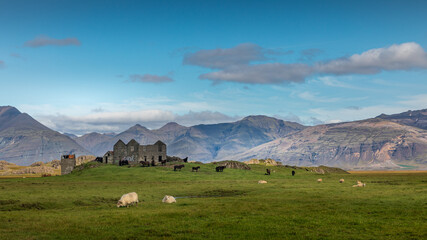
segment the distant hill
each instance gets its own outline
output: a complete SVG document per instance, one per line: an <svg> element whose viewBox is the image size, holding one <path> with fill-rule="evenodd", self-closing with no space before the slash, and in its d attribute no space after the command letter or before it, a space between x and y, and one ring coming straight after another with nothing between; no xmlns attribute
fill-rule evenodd
<svg viewBox="0 0 427 240"><path fill-rule="evenodd" d="M377 118L359 121L335 124L321 125L306 128L303 130L255 147L242 153L230 156L230 159L241 160L249 160L253 158L262 159L270 158L281 161L285 164L300 166L315 166L324 165L344 168L347 169L395 169L401 167L398 165L407 165L415 167L427 167L427 131L420 128L413 127L382 119Z"/></svg>
<svg viewBox="0 0 427 240"><path fill-rule="evenodd" d="M388 115L384 114L377 116L377 118L388 120L399 123L405 125L411 126L427 130L427 109L422 109L424 110L409 111L397 114Z"/></svg>
<svg viewBox="0 0 427 240"><path fill-rule="evenodd" d="M199 125L188 127L182 126L176 123L169 123L159 129L154 130L150 130L138 124L115 136L108 137L97 134L89 134L95 139L85 142L89 136L85 135L76 139L84 147L88 149L96 155L101 156L107 151L113 149L113 145L120 139L126 143L133 138L141 144L152 144L159 140L165 142L168 146L168 155L172 155L182 157L188 157L192 160L202 161L223 160L227 159L231 154L240 153L253 147L287 135L305 128L304 126L297 123L285 121L265 116L249 116L239 121L230 123Z"/></svg>
<svg viewBox="0 0 427 240"><path fill-rule="evenodd" d="M10 106L0 106L0 160L3 160L20 165L29 165L38 161L48 162L54 159L58 159L63 154L67 154L74 153L78 155L89 155L89 152L83 148L72 139L64 135L50 129L40 123L27 114L21 112L15 108Z"/></svg>

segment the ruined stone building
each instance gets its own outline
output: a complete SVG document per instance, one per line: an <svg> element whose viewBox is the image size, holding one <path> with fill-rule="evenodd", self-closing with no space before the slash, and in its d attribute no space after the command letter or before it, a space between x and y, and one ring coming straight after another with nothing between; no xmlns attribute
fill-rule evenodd
<svg viewBox="0 0 427 240"><path fill-rule="evenodd" d="M150 162L154 160L155 164L163 160L166 160L166 144L160 141L158 141L152 145L141 145L133 139L126 144L120 139L114 146L113 151L109 151L104 155L103 159L103 163L114 164L118 165L120 160L126 160L130 163L138 163L141 161L148 161Z"/></svg>
<svg viewBox="0 0 427 240"><path fill-rule="evenodd" d="M103 163L112 164L113 164L114 158L114 153L113 151L109 151L105 153L103 157Z"/></svg>
<svg viewBox="0 0 427 240"><path fill-rule="evenodd" d="M76 157L73 153L73 155L62 155L61 158L61 163L60 161L61 169L61 175L63 175L71 173L74 169L76 165Z"/></svg>

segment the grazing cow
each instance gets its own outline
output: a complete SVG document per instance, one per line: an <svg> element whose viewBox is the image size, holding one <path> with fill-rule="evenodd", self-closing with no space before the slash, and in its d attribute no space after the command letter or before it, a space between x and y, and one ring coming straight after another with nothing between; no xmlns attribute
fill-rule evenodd
<svg viewBox="0 0 427 240"><path fill-rule="evenodd" d="M223 172L224 168L226 168L226 166L219 166L217 167L216 168L216 172Z"/></svg>
<svg viewBox="0 0 427 240"><path fill-rule="evenodd" d="M184 165L175 165L174 167L174 171L178 170L176 169L180 170L184 167L186 166Z"/></svg>
<svg viewBox="0 0 427 240"><path fill-rule="evenodd" d="M320 183L324 180L321 179L317 179L317 182Z"/></svg>
<svg viewBox="0 0 427 240"><path fill-rule="evenodd" d="M271 174L270 169L266 169L266 171L265 175L270 175Z"/></svg>
<svg viewBox="0 0 427 240"><path fill-rule="evenodd" d="M344 179L340 179L339 182L342 183L344 182Z"/></svg>
<svg viewBox="0 0 427 240"><path fill-rule="evenodd" d="M295 174L295 171L292 171L292 176L296 175Z"/></svg>
<svg viewBox="0 0 427 240"><path fill-rule="evenodd" d="M167 160L164 160L160 161L161 165L164 166L166 165Z"/></svg>
<svg viewBox="0 0 427 240"><path fill-rule="evenodd" d="M166 195L165 196L162 200L163 203L176 203L176 199L172 196Z"/></svg>
<svg viewBox="0 0 427 240"><path fill-rule="evenodd" d="M192 167L192 172L196 171L197 173L200 168L200 166L196 166L198 167Z"/></svg>
<svg viewBox="0 0 427 240"><path fill-rule="evenodd" d="M136 204L137 205L139 201L138 200L138 196L135 192L131 192L131 193L124 194L117 203L117 207L127 206L125 207L127 207L132 204Z"/></svg>

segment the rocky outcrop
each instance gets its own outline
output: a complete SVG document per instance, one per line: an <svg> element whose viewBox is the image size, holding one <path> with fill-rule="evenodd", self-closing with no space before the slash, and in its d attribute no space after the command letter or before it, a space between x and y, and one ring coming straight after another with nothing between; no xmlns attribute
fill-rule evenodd
<svg viewBox="0 0 427 240"><path fill-rule="evenodd" d="M220 166L226 166L226 168L239 169L246 170L250 170L251 168L246 163L235 161L225 160L227 161L213 162L213 164Z"/></svg>
<svg viewBox="0 0 427 240"><path fill-rule="evenodd" d="M243 162L249 165L253 164L256 165L273 166L281 165L283 163L279 162L278 162L272 159L252 159L248 161L245 161Z"/></svg>

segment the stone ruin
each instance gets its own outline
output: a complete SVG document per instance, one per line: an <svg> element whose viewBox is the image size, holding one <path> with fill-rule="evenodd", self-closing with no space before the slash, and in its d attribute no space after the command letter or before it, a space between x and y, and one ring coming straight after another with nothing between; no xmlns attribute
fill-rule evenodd
<svg viewBox="0 0 427 240"><path fill-rule="evenodd" d="M61 175L63 175L68 174L72 172L76 166L76 158L75 154L71 154L73 155L62 155L61 158Z"/></svg>

